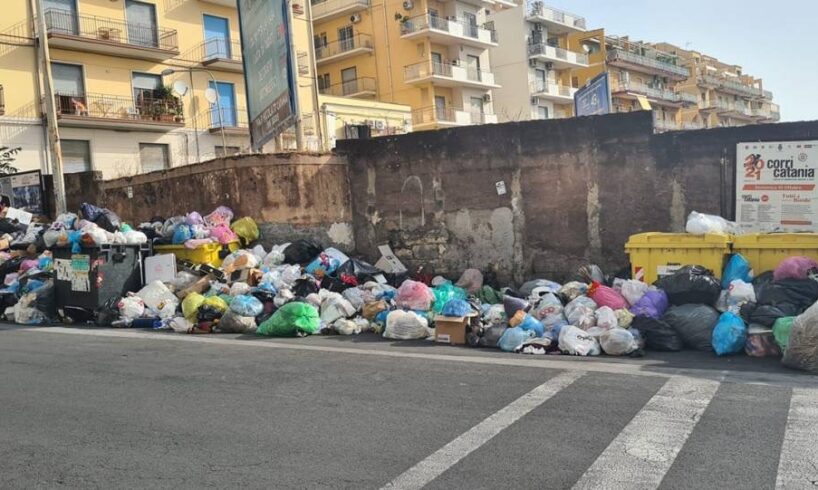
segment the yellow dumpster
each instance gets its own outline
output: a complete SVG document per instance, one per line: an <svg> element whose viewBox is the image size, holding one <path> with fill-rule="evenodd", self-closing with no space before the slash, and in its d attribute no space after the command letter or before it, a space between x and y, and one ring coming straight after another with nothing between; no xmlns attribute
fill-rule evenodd
<svg viewBox="0 0 818 490"><path fill-rule="evenodd" d="M643 233L631 236L625 246L625 251L630 255L632 278L648 283L652 283L660 277L671 274L685 265L700 265L712 271L716 277L720 278L726 260L731 252L731 237L723 234L711 234L701 235L662 233Z"/></svg>
<svg viewBox="0 0 818 490"><path fill-rule="evenodd" d="M802 256L811 258L818 261L818 233L777 233L763 234L752 234L740 235L733 237L733 253L739 253L746 258L751 265L756 276L767 271L774 270L783 259L794 256Z"/></svg>
<svg viewBox="0 0 818 490"><path fill-rule="evenodd" d="M201 246L194 249L189 249L182 245L160 245L154 246L154 254L166 254L171 253L175 255L178 260L186 260L198 264L206 264L215 267L220 267L224 258L230 253L239 249L239 242L232 242L225 246L219 243L212 243Z"/></svg>

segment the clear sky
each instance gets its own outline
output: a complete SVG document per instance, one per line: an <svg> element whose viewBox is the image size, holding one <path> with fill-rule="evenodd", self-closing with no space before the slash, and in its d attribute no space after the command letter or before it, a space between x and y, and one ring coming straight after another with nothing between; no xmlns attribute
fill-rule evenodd
<svg viewBox="0 0 818 490"><path fill-rule="evenodd" d="M726 63L742 66L744 73L763 79L764 89L774 92L774 101L780 105L782 121L818 120L818 0L689 0L678 2L647 0L544 0L546 5L572 12L586 18L589 28L605 28L607 34L628 35L633 39L651 42L667 42L713 56Z"/></svg>

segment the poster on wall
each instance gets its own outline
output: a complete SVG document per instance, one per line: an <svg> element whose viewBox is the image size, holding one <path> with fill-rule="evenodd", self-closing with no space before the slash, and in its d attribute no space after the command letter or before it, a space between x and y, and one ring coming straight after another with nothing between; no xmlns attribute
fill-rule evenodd
<svg viewBox="0 0 818 490"><path fill-rule="evenodd" d="M257 150L294 124L296 115L296 97L290 41L292 34L289 22L288 0L238 0L238 9L245 81L252 147Z"/></svg>
<svg viewBox="0 0 818 490"><path fill-rule="evenodd" d="M611 97L608 72L604 72L593 79L584 87L579 89L574 96L575 113L577 117L583 116L602 115L611 113Z"/></svg>
<svg viewBox="0 0 818 490"><path fill-rule="evenodd" d="M6 209L9 207L19 209L35 215L44 215L44 206L42 182L40 171L32 171L0 176L0 201Z"/></svg>
<svg viewBox="0 0 818 490"><path fill-rule="evenodd" d="M742 143L737 144L736 189L736 220L741 229L746 232L799 231L818 232L818 194L816 190L816 170L818 166L818 141L792 141L788 142L764 142Z"/></svg>

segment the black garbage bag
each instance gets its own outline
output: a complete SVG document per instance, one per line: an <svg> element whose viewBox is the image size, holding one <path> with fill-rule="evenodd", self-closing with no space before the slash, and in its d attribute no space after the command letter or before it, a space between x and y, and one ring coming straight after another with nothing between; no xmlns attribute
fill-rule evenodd
<svg viewBox="0 0 818 490"><path fill-rule="evenodd" d="M343 274L351 275L358 279L359 284L373 280L375 275L383 274L383 271L364 261L363 261L354 258L347 261L339 267L335 273L339 277Z"/></svg>
<svg viewBox="0 0 818 490"><path fill-rule="evenodd" d="M99 307L97 307L94 313L94 322L97 326L104 327L110 327L120 316L118 306L117 306L120 300L120 296L114 296L103 302Z"/></svg>
<svg viewBox="0 0 818 490"><path fill-rule="evenodd" d="M719 313L712 306L697 304L685 304L672 307L663 316L662 320L669 325L678 333L686 347L702 351L712 351L712 333L719 319Z"/></svg>
<svg viewBox="0 0 818 490"><path fill-rule="evenodd" d="M683 347L683 343L681 338L673 328L662 320L657 320L650 317L644 317L640 316L633 320L632 327L638 330L645 340L645 348L649 350L672 352L682 351Z"/></svg>
<svg viewBox="0 0 818 490"><path fill-rule="evenodd" d="M492 348L498 348L498 342L507 329L507 325L494 325L487 328L484 328L482 334L479 339L478 344L479 347Z"/></svg>
<svg viewBox="0 0 818 490"><path fill-rule="evenodd" d="M653 285L665 291L671 304L674 305L695 304L714 305L718 299L721 292L721 282L715 278L710 271L701 266L685 266L671 275L660 278Z"/></svg>
<svg viewBox="0 0 818 490"><path fill-rule="evenodd" d="M321 289L325 289L330 291L340 293L352 287L351 285L344 282L340 277L335 275L331 276L325 276L322 280L320 286ZM295 295L295 291L293 290L293 291Z"/></svg>
<svg viewBox="0 0 818 490"><path fill-rule="evenodd" d="M319 289L318 285L316 284L314 280L307 278L302 278L295 281L291 290L293 294L297 297L304 298L311 294L318 293Z"/></svg>
<svg viewBox="0 0 818 490"><path fill-rule="evenodd" d="M212 322L219 319L223 316L224 312L212 306L206 305L202 305L199 309L197 313L197 318L198 322Z"/></svg>
<svg viewBox="0 0 818 490"><path fill-rule="evenodd" d="M36 274L36 275L21 279L20 284L21 291L26 291L15 306L15 322L23 324L42 324L53 323L57 318L57 313L55 287L53 275L49 273ZM29 287L28 281L34 280L43 281L42 285L32 290Z"/></svg>
<svg viewBox="0 0 818 490"><path fill-rule="evenodd" d="M98 216L93 222L101 228L107 231L112 233L118 231L121 225L121 221L118 215L112 211L108 209L102 209L100 214Z"/></svg>
<svg viewBox="0 0 818 490"><path fill-rule="evenodd" d="M757 301L759 305L766 305L777 306L783 310L794 311L796 315L803 312L818 300L818 282L810 279L789 279L785 280L777 281L767 283L760 286L757 292Z"/></svg>
<svg viewBox="0 0 818 490"><path fill-rule="evenodd" d="M768 328L772 328L775 322L780 318L795 316L799 314L793 305L785 304L780 304L776 306L772 305L761 305L754 303L749 303L742 306L740 311L740 315L747 324L757 324Z"/></svg>
<svg viewBox="0 0 818 490"><path fill-rule="evenodd" d="M95 222L102 213L103 209L89 203L83 203L80 208L80 213L81 217L88 221Z"/></svg>
<svg viewBox="0 0 818 490"><path fill-rule="evenodd" d="M0 234L8 234L23 233L27 230L28 226L11 219L6 218L2 218L0 221Z"/></svg>
<svg viewBox="0 0 818 490"><path fill-rule="evenodd" d="M21 266L24 259L23 257L14 257L0 264L0 283L2 283L7 275L15 273L19 271Z"/></svg>
<svg viewBox="0 0 818 490"><path fill-rule="evenodd" d="M291 243L284 251L284 263L289 264L295 264L305 266L307 265L320 255L323 250L323 247L311 240L305 239L299 239Z"/></svg>

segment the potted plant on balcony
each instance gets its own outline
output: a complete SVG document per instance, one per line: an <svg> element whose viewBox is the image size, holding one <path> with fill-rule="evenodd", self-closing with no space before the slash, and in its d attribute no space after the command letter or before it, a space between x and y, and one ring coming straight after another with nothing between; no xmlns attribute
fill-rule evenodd
<svg viewBox="0 0 818 490"><path fill-rule="evenodd" d="M176 114L175 113L175 108L178 104L178 101L174 95L171 87L163 85L153 91L155 99L153 108L154 112L154 119L163 122L174 122Z"/></svg>

